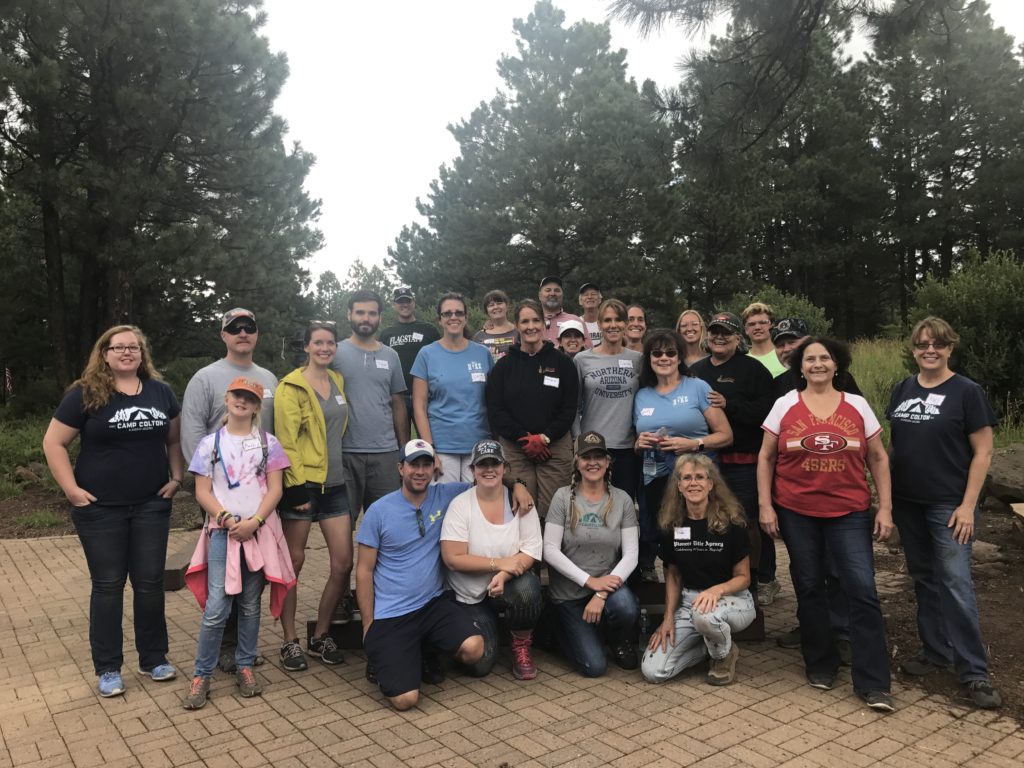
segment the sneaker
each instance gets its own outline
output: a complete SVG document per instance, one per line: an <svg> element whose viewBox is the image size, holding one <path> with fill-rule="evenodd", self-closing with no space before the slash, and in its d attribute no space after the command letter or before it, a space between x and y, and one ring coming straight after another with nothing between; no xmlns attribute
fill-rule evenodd
<svg viewBox="0 0 1024 768"><path fill-rule="evenodd" d="M306 670L309 667L307 661L297 638L283 644L280 649L280 654L282 666L286 671L293 672Z"/></svg>
<svg viewBox="0 0 1024 768"><path fill-rule="evenodd" d="M721 659L711 659L710 666L706 679L709 684L719 686L727 685L733 682L735 678L736 665L739 654L737 643L733 642L727 655Z"/></svg>
<svg viewBox="0 0 1024 768"><path fill-rule="evenodd" d="M760 582L757 586L757 596L758 604L762 606L770 606L781 591L781 586L777 580L773 580L769 582Z"/></svg>
<svg viewBox="0 0 1024 768"><path fill-rule="evenodd" d="M880 691L868 691L860 695L870 709L880 712L889 713L896 711L889 693Z"/></svg>
<svg viewBox="0 0 1024 768"><path fill-rule="evenodd" d="M925 676L935 672L946 671L950 669L951 665L943 663L938 663L933 661L922 652L921 652L900 662L899 669L906 674L913 676Z"/></svg>
<svg viewBox="0 0 1024 768"><path fill-rule="evenodd" d="M210 678L202 676L194 676L191 683L188 693L182 701L183 708L187 710L196 710L202 708L207 702L209 696L210 686Z"/></svg>
<svg viewBox="0 0 1024 768"><path fill-rule="evenodd" d="M328 634L324 634L323 636L310 638L308 645L308 651L309 655L319 658L324 664L331 665L336 665L344 662L344 655L334 639Z"/></svg>
<svg viewBox="0 0 1024 768"><path fill-rule="evenodd" d="M445 678L443 667L440 659L436 654L423 652L421 663L421 679L423 683L437 685L443 682Z"/></svg>
<svg viewBox="0 0 1024 768"><path fill-rule="evenodd" d="M375 671L372 665L367 661L365 671L365 677L367 681L375 685L379 683L378 682Z"/></svg>
<svg viewBox="0 0 1024 768"><path fill-rule="evenodd" d="M800 627L798 626L791 630L778 636L776 642L779 647L787 649L799 649L801 646L801 638Z"/></svg>
<svg viewBox="0 0 1024 768"><path fill-rule="evenodd" d="M218 660L217 667L226 674L235 674L237 667L235 659L235 651L232 649L221 654ZM253 666L256 667L261 666L266 662L266 658L262 655L258 654L254 657Z"/></svg>
<svg viewBox="0 0 1024 768"><path fill-rule="evenodd" d="M98 691L100 696L106 698L122 695L125 689L121 675L119 671L109 671L104 673L99 677L98 684Z"/></svg>
<svg viewBox="0 0 1024 768"><path fill-rule="evenodd" d="M852 666L852 647L850 639L845 637L836 637L835 642L841 666L848 667Z"/></svg>
<svg viewBox="0 0 1024 768"><path fill-rule="evenodd" d="M656 568L652 566L653 567L646 567L641 569L640 577L642 582L653 583L658 583L659 580Z"/></svg>
<svg viewBox="0 0 1024 768"><path fill-rule="evenodd" d="M147 670L140 666L138 670L139 674L149 676L152 680L160 682L167 681L175 679L177 675L177 670L169 663L165 662Z"/></svg>
<svg viewBox="0 0 1024 768"><path fill-rule="evenodd" d="M252 667L239 667L236 674L236 681L240 695L244 698L250 698L262 694L262 688L257 679Z"/></svg>
<svg viewBox="0 0 1024 768"><path fill-rule="evenodd" d="M985 709L996 709L1002 707L1002 700L1000 694L992 687L988 681L982 680L971 681L966 684L970 697L977 708Z"/></svg>
<svg viewBox="0 0 1024 768"><path fill-rule="evenodd" d="M512 656L512 671L515 678L519 680L531 680L536 678L537 670L531 656L532 632L528 632L523 636L517 636L513 633L511 642Z"/></svg>
<svg viewBox="0 0 1024 768"><path fill-rule="evenodd" d="M351 595L346 595L341 598L335 608L332 615L332 622L340 624L348 624L352 619L355 608L353 599Z"/></svg>
<svg viewBox="0 0 1024 768"><path fill-rule="evenodd" d="M806 676L808 682L811 687L823 690L832 690L835 684L835 674L821 673L807 673Z"/></svg>
<svg viewBox="0 0 1024 768"><path fill-rule="evenodd" d="M628 670L634 670L638 668L639 662L637 651L634 643L626 642L619 645L614 649L613 654L615 662L621 669Z"/></svg>

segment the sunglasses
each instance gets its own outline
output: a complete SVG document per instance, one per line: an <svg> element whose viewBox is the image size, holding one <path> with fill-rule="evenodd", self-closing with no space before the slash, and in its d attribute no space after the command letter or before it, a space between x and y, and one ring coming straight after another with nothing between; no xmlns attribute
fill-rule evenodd
<svg viewBox="0 0 1024 768"><path fill-rule="evenodd" d="M678 351L670 348L664 348L650 351L650 356L653 358L659 358L663 357L674 358L678 357Z"/></svg>
<svg viewBox="0 0 1024 768"><path fill-rule="evenodd" d="M916 350L923 351L927 351L931 347L938 351L947 349L950 345L948 342L942 341L935 341L931 342L920 342L913 345Z"/></svg>
<svg viewBox="0 0 1024 768"><path fill-rule="evenodd" d="M447 319L459 318L463 318L466 316L466 312L462 310L447 310L449 311L440 312L440 317Z"/></svg>
<svg viewBox="0 0 1024 768"><path fill-rule="evenodd" d="M256 334L259 331L255 323L241 323L239 324L231 324L224 329L225 332L233 336L243 332L250 335Z"/></svg>
<svg viewBox="0 0 1024 768"><path fill-rule="evenodd" d="M420 508L416 508L415 510L417 525L418 525L419 535L421 538L425 536L425 526L422 511Z"/></svg>

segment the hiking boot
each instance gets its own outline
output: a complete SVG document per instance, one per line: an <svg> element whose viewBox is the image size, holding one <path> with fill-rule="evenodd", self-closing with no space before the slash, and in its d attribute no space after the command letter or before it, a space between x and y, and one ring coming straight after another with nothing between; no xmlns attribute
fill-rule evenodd
<svg viewBox="0 0 1024 768"><path fill-rule="evenodd" d="M921 652L900 662L899 669L906 674L913 676L925 676L937 672L946 671L950 669L951 665L943 663L938 663L933 661L922 652Z"/></svg>
<svg viewBox="0 0 1024 768"><path fill-rule="evenodd" d="M348 624L352 620L355 609L355 604L352 595L345 595L340 599L333 612L332 617L332 622L340 624Z"/></svg>
<svg viewBox="0 0 1024 768"><path fill-rule="evenodd" d="M308 666L305 655L302 650L297 638L286 642L281 646L280 653L282 666L286 671L293 672L306 670Z"/></svg>
<svg viewBox="0 0 1024 768"><path fill-rule="evenodd" d="M996 709L1002 707L1002 700L1000 694L992 687L988 681L982 680L971 681L966 684L969 694L975 706L982 709Z"/></svg>
<svg viewBox="0 0 1024 768"><path fill-rule="evenodd" d="M432 653L423 652L421 663L421 679L423 683L437 685L443 682L445 678L443 667L440 659L436 654Z"/></svg>
<svg viewBox="0 0 1024 768"><path fill-rule="evenodd" d="M760 606L770 606L781 591L781 586L777 580L773 580L769 582L758 583L757 588L757 601Z"/></svg>
<svg viewBox="0 0 1024 768"><path fill-rule="evenodd" d="M331 665L336 665L344 662L344 657L342 652L333 638L329 634L325 634L319 637L315 636L309 639L308 648L309 655L319 658L324 664Z"/></svg>
<svg viewBox="0 0 1024 768"><path fill-rule="evenodd" d="M177 670L169 663L165 662L156 666L151 669L147 670L140 666L138 670L139 674L148 676L155 681L159 682L173 680L177 674Z"/></svg>
<svg viewBox="0 0 1024 768"><path fill-rule="evenodd" d="M613 655L615 662L621 669L628 670L634 670L638 668L639 664L639 660L635 644L627 641L614 648Z"/></svg>
<svg viewBox="0 0 1024 768"><path fill-rule="evenodd" d="M367 681L375 685L379 684L378 682L375 671L372 665L367 660L365 671L365 677Z"/></svg>
<svg viewBox="0 0 1024 768"><path fill-rule="evenodd" d="M218 659L217 666L220 670L227 674L234 674L237 668L237 664L235 658L235 650L231 649L223 652ZM257 667L261 666L266 662L266 658L262 655L258 654L254 657L253 666Z"/></svg>
<svg viewBox="0 0 1024 768"><path fill-rule="evenodd" d="M207 702L209 696L210 686L210 678L198 675L193 677L188 693L182 701L183 708L187 710L196 710L202 708Z"/></svg>
<svg viewBox="0 0 1024 768"><path fill-rule="evenodd" d="M511 644L512 656L512 671L515 678L519 680L531 680L536 678L537 670L531 656L532 632L523 632L520 636L513 632Z"/></svg>
<svg viewBox="0 0 1024 768"><path fill-rule="evenodd" d="M656 568L652 566L650 567L645 567L641 569L640 577L642 582L653 583L658 583L659 580Z"/></svg>
<svg viewBox="0 0 1024 768"><path fill-rule="evenodd" d="M889 713L896 711L889 693L880 691L868 691L860 695L870 709L880 712Z"/></svg>
<svg viewBox="0 0 1024 768"><path fill-rule="evenodd" d="M835 642L841 666L848 667L852 666L852 647L850 639L845 637L836 637Z"/></svg>
<svg viewBox="0 0 1024 768"><path fill-rule="evenodd" d="M262 688L257 679L252 667L239 667L236 674L236 681L240 695L244 698L250 698L262 694Z"/></svg>
<svg viewBox="0 0 1024 768"><path fill-rule="evenodd" d="M101 697L108 698L124 694L125 688L121 675L119 671L109 671L104 673L99 677L98 684L98 692Z"/></svg>
<svg viewBox="0 0 1024 768"><path fill-rule="evenodd" d="M709 684L719 686L727 685L733 682L735 678L736 665L739 654L737 643L733 642L726 656L721 659L716 659L712 658L706 680Z"/></svg>
<svg viewBox="0 0 1024 768"><path fill-rule="evenodd" d="M806 679L811 687L823 690L830 690L834 687L836 678L835 674L823 673L806 673Z"/></svg>
<svg viewBox="0 0 1024 768"><path fill-rule="evenodd" d="M791 630L778 636L776 640L778 646L787 649L799 649L801 646L801 638L800 627L798 626Z"/></svg>

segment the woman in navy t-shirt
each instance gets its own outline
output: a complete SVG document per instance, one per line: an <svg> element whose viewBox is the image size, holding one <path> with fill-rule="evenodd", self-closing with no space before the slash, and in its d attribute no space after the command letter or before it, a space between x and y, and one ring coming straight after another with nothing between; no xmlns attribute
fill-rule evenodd
<svg viewBox="0 0 1024 768"><path fill-rule="evenodd" d="M174 679L177 670L167 662L168 641L164 607L163 579L172 497L181 487L185 463L179 444L179 403L153 366L146 338L136 326L120 325L105 331L94 345L82 377L72 384L58 407L44 437L43 446L50 471L72 505L72 517L86 556L92 581L90 608L90 643L100 696L111 697L125 692L121 676L123 593L126 577L132 581L135 632L140 673L158 681ZM67 448L77 436L81 439L80 451L73 470Z"/></svg>

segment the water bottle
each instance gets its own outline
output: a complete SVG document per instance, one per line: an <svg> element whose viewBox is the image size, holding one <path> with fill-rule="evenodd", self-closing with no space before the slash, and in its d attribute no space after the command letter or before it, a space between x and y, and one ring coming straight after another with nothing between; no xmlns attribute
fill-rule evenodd
<svg viewBox="0 0 1024 768"><path fill-rule="evenodd" d="M646 449L644 452L643 465L643 474L648 477L653 477L657 475L658 464L661 457L661 451L658 449ZM668 437L669 431L667 427L662 426L656 430L655 435L659 438Z"/></svg>
<svg viewBox="0 0 1024 768"><path fill-rule="evenodd" d="M648 612L646 608L641 608L639 620L639 645L641 649L646 649L648 643L650 638L650 625Z"/></svg>

